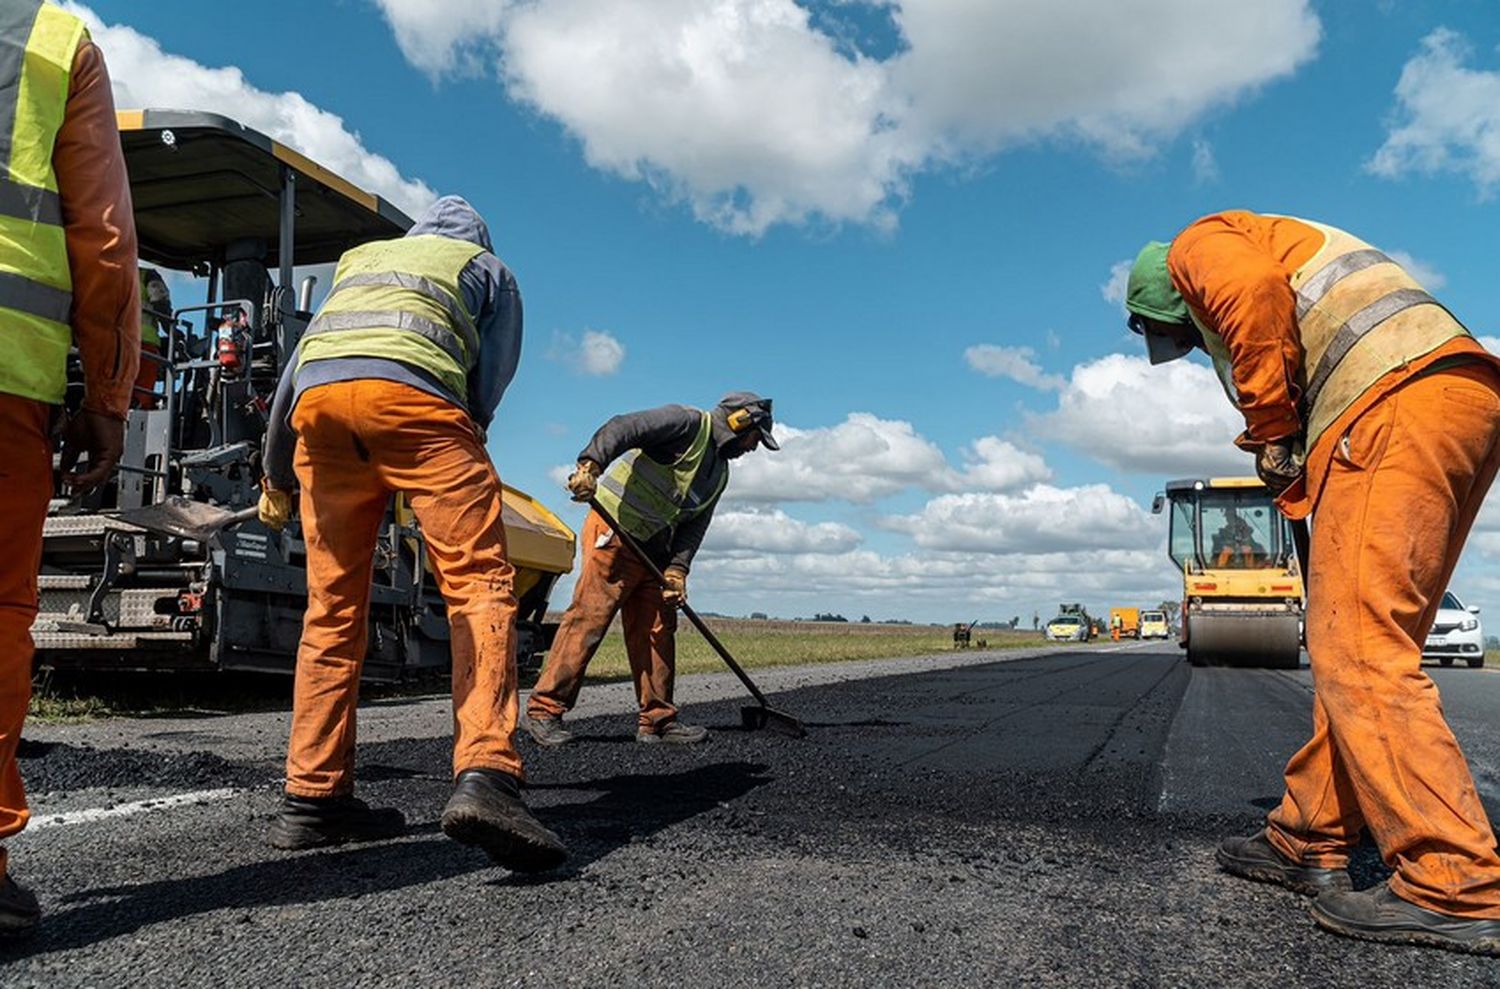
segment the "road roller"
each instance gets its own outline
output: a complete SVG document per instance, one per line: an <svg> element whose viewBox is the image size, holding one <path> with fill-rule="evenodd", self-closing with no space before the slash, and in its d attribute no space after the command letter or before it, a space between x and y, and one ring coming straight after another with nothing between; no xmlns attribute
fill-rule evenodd
<svg viewBox="0 0 1500 989"><path fill-rule="evenodd" d="M1153 513L1170 512L1168 554L1184 578L1180 642L1193 666L1239 666L1296 669L1300 663L1303 609L1303 583L1289 526L1274 504L1272 495L1258 478L1190 478L1169 482L1153 503Z"/></svg>

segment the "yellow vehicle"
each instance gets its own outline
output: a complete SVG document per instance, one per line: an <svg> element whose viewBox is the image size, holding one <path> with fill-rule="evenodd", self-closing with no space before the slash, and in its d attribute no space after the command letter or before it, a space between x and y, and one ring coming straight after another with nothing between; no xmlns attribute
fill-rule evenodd
<svg viewBox="0 0 1500 989"><path fill-rule="evenodd" d="M1170 635L1170 626L1165 612L1160 610L1148 610L1141 612L1139 638L1144 639L1167 639Z"/></svg>
<svg viewBox="0 0 1500 989"><path fill-rule="evenodd" d="M1170 502L1169 556L1182 572L1184 584L1180 643L1194 666L1229 665L1295 668L1299 665L1303 611L1303 585L1288 524L1279 513L1267 488L1255 477L1172 480L1155 500L1152 512L1159 513Z"/></svg>
<svg viewBox="0 0 1500 989"><path fill-rule="evenodd" d="M1111 637L1116 641L1126 638L1140 638L1140 612L1138 608L1130 607L1110 609L1110 623Z"/></svg>

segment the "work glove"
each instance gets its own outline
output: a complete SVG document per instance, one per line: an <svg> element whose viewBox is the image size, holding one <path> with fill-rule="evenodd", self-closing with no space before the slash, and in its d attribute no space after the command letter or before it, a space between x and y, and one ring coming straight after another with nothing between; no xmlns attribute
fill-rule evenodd
<svg viewBox="0 0 1500 989"><path fill-rule="evenodd" d="M670 607L676 608L686 603L687 597L686 581L687 577L686 571L676 567L668 567L663 574L664 581L662 597L664 603Z"/></svg>
<svg viewBox="0 0 1500 989"><path fill-rule="evenodd" d="M1263 444L1256 453L1256 467L1257 475L1270 490L1272 494L1278 496L1302 476L1303 466L1294 455L1291 436L1283 439L1270 441Z"/></svg>
<svg viewBox="0 0 1500 989"><path fill-rule="evenodd" d="M573 473L569 476L566 485L575 502L588 502L595 496L597 489L597 482L602 470L599 464L587 459L580 459Z"/></svg>
<svg viewBox="0 0 1500 989"><path fill-rule="evenodd" d="M114 473L123 452L124 420L105 414L84 409L70 417L63 428L60 461L64 487L73 495L85 494L108 481ZM88 455L88 468L82 471L73 471L85 451Z"/></svg>
<svg viewBox="0 0 1500 989"><path fill-rule="evenodd" d="M272 487L264 483L258 505L258 517L262 524L277 532L281 532L292 514L292 502L290 493Z"/></svg>

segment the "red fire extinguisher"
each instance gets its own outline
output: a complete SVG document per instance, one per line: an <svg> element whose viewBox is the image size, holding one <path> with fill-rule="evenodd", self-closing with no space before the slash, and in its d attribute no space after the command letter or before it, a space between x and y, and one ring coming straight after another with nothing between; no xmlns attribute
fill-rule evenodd
<svg viewBox="0 0 1500 989"><path fill-rule="evenodd" d="M217 356L221 369L226 372L238 372L243 369L244 357L240 331L244 322L244 315L241 311L236 314L225 316L219 327L217 346Z"/></svg>

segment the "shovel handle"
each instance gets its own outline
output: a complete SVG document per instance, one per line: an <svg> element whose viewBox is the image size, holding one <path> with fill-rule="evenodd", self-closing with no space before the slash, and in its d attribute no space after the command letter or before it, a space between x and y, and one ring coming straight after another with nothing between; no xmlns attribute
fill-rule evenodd
<svg viewBox="0 0 1500 989"><path fill-rule="evenodd" d="M684 600L679 607L719 656L736 676L759 704L763 708L767 706L766 698L737 661L692 608ZM648 570L660 584L665 585L665 578L660 568L652 561L639 544L595 498L590 498L588 504L605 522L619 539Z"/></svg>

